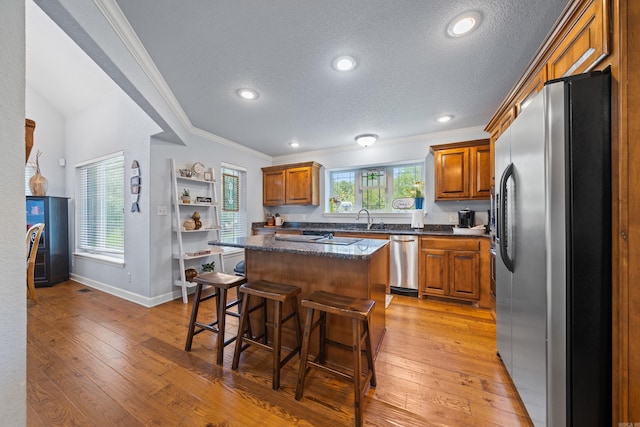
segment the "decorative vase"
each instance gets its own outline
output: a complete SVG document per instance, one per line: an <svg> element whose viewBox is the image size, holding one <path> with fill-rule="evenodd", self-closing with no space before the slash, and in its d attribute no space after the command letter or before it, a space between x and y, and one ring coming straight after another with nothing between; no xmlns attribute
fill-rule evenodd
<svg viewBox="0 0 640 427"><path fill-rule="evenodd" d="M35 166L35 174L30 178L29 183L32 196L45 196L48 188L48 180L44 177L41 174L39 163L39 158L42 154L42 152L38 150L36 153L36 158L33 166Z"/></svg>
<svg viewBox="0 0 640 427"><path fill-rule="evenodd" d="M202 223L200 219L201 217L199 213L198 212L194 212L192 216L193 221L194 219L195 228L193 229L198 230L202 227Z"/></svg>
<svg viewBox="0 0 640 427"><path fill-rule="evenodd" d="M32 196L45 196L48 188L48 180L38 172L30 178L29 183Z"/></svg>
<svg viewBox="0 0 640 427"><path fill-rule="evenodd" d="M423 209L423 207L424 197L416 197L415 200L415 209L419 210Z"/></svg>
<svg viewBox="0 0 640 427"><path fill-rule="evenodd" d="M184 221L183 225L184 229L188 231L194 230L195 228L195 222L192 218L188 218Z"/></svg>
<svg viewBox="0 0 640 427"><path fill-rule="evenodd" d="M187 281L192 282L193 282L193 279L198 276L198 271L192 268L190 268L185 270L185 277Z"/></svg>

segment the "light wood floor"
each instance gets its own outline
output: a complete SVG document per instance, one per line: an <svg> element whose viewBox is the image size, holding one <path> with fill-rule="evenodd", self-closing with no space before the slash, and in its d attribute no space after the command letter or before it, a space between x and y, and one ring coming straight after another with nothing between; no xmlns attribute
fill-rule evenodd
<svg viewBox="0 0 640 427"><path fill-rule="evenodd" d="M192 352L183 351L190 308L179 300L148 309L70 281L48 288L38 288L39 305L28 302L27 360L28 426L255 426L347 426L353 424L353 396L350 385L332 376L313 371L309 374L303 399L299 402L294 399L298 363L292 361L283 369L280 391L271 390L270 354L258 349L249 349L242 354L238 371L230 370L233 346L226 347L224 367L215 366L214 353L215 334L204 333L195 337ZM496 354L494 322L489 311L451 303L395 296L387 311L387 332L376 362L378 386L368 391L364 409L365 426L527 426L531 424Z"/></svg>

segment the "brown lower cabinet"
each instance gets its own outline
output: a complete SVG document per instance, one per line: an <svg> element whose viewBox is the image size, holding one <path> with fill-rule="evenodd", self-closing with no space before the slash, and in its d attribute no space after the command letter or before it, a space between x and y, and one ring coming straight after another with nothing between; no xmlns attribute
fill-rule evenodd
<svg viewBox="0 0 640 427"><path fill-rule="evenodd" d="M489 240L485 238L434 237L425 237L420 239L419 272L420 293L424 297L435 296L473 302L481 307L490 308L490 279Z"/></svg>

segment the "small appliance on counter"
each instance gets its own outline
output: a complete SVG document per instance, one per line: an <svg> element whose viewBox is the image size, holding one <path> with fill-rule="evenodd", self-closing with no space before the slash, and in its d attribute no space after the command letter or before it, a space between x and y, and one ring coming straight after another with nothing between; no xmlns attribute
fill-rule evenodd
<svg viewBox="0 0 640 427"><path fill-rule="evenodd" d="M269 215L266 220L266 226L271 227L275 226L275 218L276 217Z"/></svg>
<svg viewBox="0 0 640 427"><path fill-rule="evenodd" d="M425 213L421 210L414 210L412 214L411 228L424 228L424 219Z"/></svg>
<svg viewBox="0 0 640 427"><path fill-rule="evenodd" d="M458 228L470 228L475 226L475 211L466 208L458 211Z"/></svg>

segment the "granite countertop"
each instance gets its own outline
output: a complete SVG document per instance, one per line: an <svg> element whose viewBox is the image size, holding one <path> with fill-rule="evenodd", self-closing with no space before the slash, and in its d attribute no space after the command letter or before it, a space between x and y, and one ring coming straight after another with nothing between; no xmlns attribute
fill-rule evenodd
<svg viewBox="0 0 640 427"><path fill-rule="evenodd" d="M411 228L406 224L384 224L384 228L379 228L379 224L372 224L371 229L367 230L365 224L343 223L309 223L296 222L286 223L282 226L277 227L273 226L268 226L264 223L253 223L251 228L256 230L273 231L283 230L331 233L358 233L393 235L441 236L470 237L489 237L488 233L481 235L473 235L453 234L453 225L439 224L427 224L424 228L418 229Z"/></svg>
<svg viewBox="0 0 640 427"><path fill-rule="evenodd" d="M356 259L368 259L377 251L389 243L389 240L375 239L353 239L355 242L348 244L339 244L323 243L326 241L313 242L309 241L305 242L298 241L280 240L274 235L256 235L252 236L230 240L216 241L210 241L208 245L219 246L236 247L241 248L272 252L278 252L330 257ZM314 236L306 236L310 238Z"/></svg>

